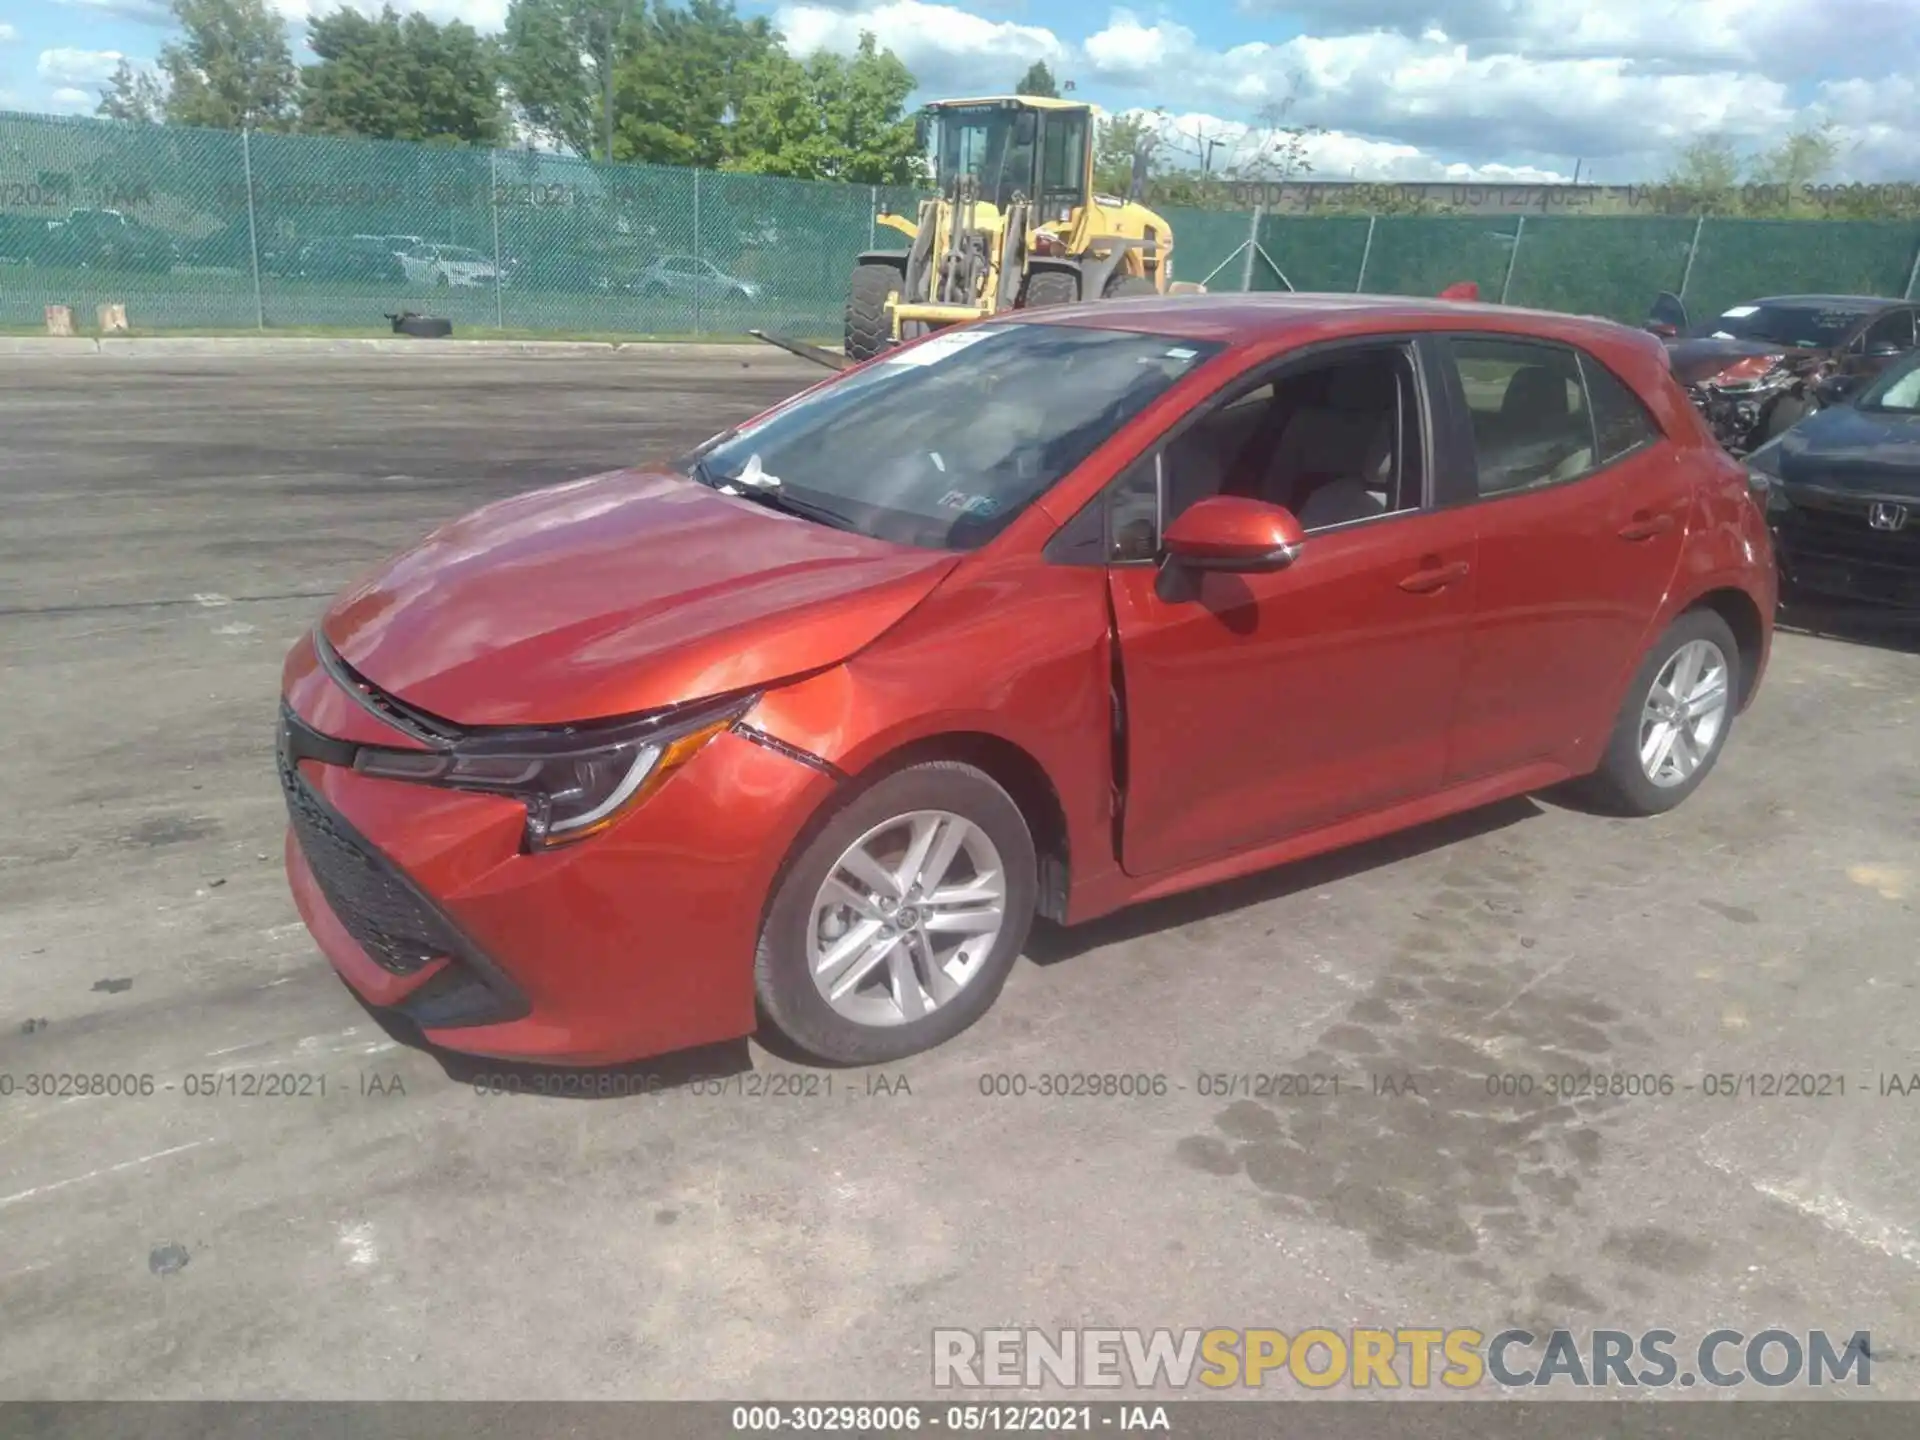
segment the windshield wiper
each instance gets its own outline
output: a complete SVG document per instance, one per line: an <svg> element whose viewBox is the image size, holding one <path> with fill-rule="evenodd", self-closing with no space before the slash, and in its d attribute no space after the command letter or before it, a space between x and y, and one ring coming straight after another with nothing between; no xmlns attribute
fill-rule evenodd
<svg viewBox="0 0 1920 1440"><path fill-rule="evenodd" d="M729 481L722 480L718 487L721 492L754 502L770 509L813 521L838 530L859 530L856 522L849 516L833 508L798 499L780 487L737 488Z"/></svg>

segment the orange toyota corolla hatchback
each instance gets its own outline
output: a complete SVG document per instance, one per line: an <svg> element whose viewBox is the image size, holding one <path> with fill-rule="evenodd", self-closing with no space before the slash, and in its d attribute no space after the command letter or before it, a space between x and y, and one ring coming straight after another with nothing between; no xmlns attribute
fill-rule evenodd
<svg viewBox="0 0 1920 1440"><path fill-rule="evenodd" d="M1577 777L1614 810L1647 815L1679 804L1710 771L1767 663L1776 585L1761 503L1673 382L1658 339L1604 322L1475 305L1323 296L1140 298L1038 311L936 334L826 381L666 466L603 475L493 504L440 530L340 599L287 659L278 758L291 821L285 859L300 914L350 987L445 1046L492 1057L607 1063L745 1035L764 1022L829 1062L892 1060L950 1039L993 1004L1038 913L1066 924Z"/></svg>

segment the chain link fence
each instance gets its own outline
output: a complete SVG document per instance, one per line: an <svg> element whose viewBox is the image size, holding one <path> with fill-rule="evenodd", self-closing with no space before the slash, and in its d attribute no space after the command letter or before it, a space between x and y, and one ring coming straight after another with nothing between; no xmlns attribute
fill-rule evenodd
<svg viewBox="0 0 1920 1440"><path fill-rule="evenodd" d="M373 329L404 309L451 319L458 328L556 334L719 335L760 328L813 338L838 337L849 270L857 253L901 238L874 223L881 206L913 213L915 191L635 165L605 165L528 150L483 150L0 114L0 328L41 329L46 305L69 305L84 328L100 303L124 303L134 330ZM1700 314L1761 294L1800 291L1914 295L1920 226L1900 221L1738 221L1664 217L1308 216L1171 209L1177 275L1220 289L1432 294L1459 280L1475 280L1486 299L1639 321L1658 290L1676 290Z"/></svg>

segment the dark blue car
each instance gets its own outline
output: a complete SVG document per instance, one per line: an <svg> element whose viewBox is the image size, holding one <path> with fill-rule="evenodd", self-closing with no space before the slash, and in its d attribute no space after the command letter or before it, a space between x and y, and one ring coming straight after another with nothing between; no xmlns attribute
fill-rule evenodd
<svg viewBox="0 0 1920 1440"><path fill-rule="evenodd" d="M1914 356L1888 369L1854 393L1813 414L1746 457L1756 486L1764 489L1784 592L1920 610L1920 356Z"/></svg>

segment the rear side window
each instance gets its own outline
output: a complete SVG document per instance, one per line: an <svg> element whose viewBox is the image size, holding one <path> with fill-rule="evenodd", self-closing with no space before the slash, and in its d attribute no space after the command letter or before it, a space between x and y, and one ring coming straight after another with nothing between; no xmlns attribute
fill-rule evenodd
<svg viewBox="0 0 1920 1440"><path fill-rule="evenodd" d="M1605 366L1583 353L1580 358L1595 432L1599 463L1605 465L1655 441L1660 435L1658 425L1637 396Z"/></svg>
<svg viewBox="0 0 1920 1440"><path fill-rule="evenodd" d="M1449 346L1470 418L1477 462L1479 495L1487 497L1569 480L1595 468L1594 435L1579 359L1571 348L1549 343L1458 337Z"/></svg>

